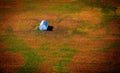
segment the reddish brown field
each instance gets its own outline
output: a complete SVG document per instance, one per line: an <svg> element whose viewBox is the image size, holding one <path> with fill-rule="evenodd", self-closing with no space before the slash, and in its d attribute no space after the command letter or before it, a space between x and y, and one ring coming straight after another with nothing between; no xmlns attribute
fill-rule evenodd
<svg viewBox="0 0 120 73"><path fill-rule="evenodd" d="M119 1L115 0L111 0L107 1L100 0L99 2L95 2L98 0L64 0L60 1L54 0L44 0L46 1L38 0L29 0L22 0L18 1L14 0L1 0L0 3L0 73L119 73L120 71L120 20L120 8ZM35 28L38 26L42 19L43 19L47 20L50 26L53 26L53 31L40 31Z"/></svg>

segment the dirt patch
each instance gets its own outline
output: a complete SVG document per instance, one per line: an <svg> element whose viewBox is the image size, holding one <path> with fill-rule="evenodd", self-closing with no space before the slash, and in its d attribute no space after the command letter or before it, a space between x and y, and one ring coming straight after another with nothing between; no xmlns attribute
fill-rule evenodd
<svg viewBox="0 0 120 73"><path fill-rule="evenodd" d="M106 31L105 28L100 28L102 29L99 29L95 31L93 29L89 29L88 32L88 34L94 37L95 37L99 36L97 37L106 35Z"/></svg>
<svg viewBox="0 0 120 73"><path fill-rule="evenodd" d="M48 62L42 62L44 63L40 64L39 71L39 73L49 73L47 72L51 73L54 72L54 68L52 64L53 63L46 61Z"/></svg>
<svg viewBox="0 0 120 73"><path fill-rule="evenodd" d="M10 20L9 19L8 17L12 16L8 14L7 16L3 14L2 16L0 13L0 26L1 24L0 29L0 36L3 36L1 35L6 34L6 30L7 31L12 28L10 26L9 23L6 23Z"/></svg>
<svg viewBox="0 0 120 73"><path fill-rule="evenodd" d="M120 23L119 19L117 19L112 21L111 20L110 27L110 33L113 34L120 34L120 29L119 31L120 27L119 23L120 25Z"/></svg>
<svg viewBox="0 0 120 73"><path fill-rule="evenodd" d="M120 1L116 0L111 0L107 1L101 0L101 3L105 5L109 5L116 6L116 7L120 6Z"/></svg>
<svg viewBox="0 0 120 73"><path fill-rule="evenodd" d="M120 57L119 51L120 53L120 49L119 49L120 47L113 48L109 48L111 49L107 51L109 52L102 52L98 51L97 53L97 49L98 50L109 47L111 44L117 41L118 41L119 38L116 38L116 36L108 35L104 35L104 37L98 39L93 41L93 40L83 37L79 36L75 36L71 39L74 45L75 46L79 46L75 48L79 48L80 50L80 52L79 52L74 56L72 60L73 62L74 63L69 65L69 70L74 73L75 72L84 72L88 73L99 72L118 72L120 67L119 65L120 63L120 59L119 55ZM78 45L75 45L75 43L77 44L78 42ZM92 51L93 50L95 51Z"/></svg>
<svg viewBox="0 0 120 73"><path fill-rule="evenodd" d="M26 44L32 48L39 48L41 44L42 42L43 44L43 40L44 42L46 37L47 38L51 40L53 38L53 40L55 40L54 38L57 37L56 33L57 34L60 34L60 36L58 35L59 38L60 37L62 36L63 39L63 35L61 35L62 33L67 32L67 30L66 32L65 28L61 28L63 24L64 23L64 24L68 23L70 24L65 27L68 28L67 26L73 27L69 25L72 25L68 22L70 21L64 22L60 24L62 25L56 23L57 17L58 19L57 15L49 14L47 16L43 14L44 15L40 15L38 16L37 14L33 14L32 16L32 13L26 12L27 13L23 13L16 15L14 15L14 19L12 16L11 19L9 22L11 24L13 24L11 26L15 35L16 36L22 38ZM35 33L38 34L39 34L39 33L37 33L37 30L33 29L35 28L35 26L39 25L40 21L41 23L42 18L47 20L47 21L50 23L48 24L53 26L54 24L54 28L53 31L48 32L50 31L40 32L40 34L40 35L35 35ZM40 36L44 36L45 38L44 38ZM15 22L10 22L13 21ZM65 29L64 30L63 30L61 29ZM64 32L61 32L62 31Z"/></svg>
<svg viewBox="0 0 120 73"><path fill-rule="evenodd" d="M0 69L4 71L6 73L13 73L19 69L24 65L25 59L23 56L17 53L11 52L1 52L0 55Z"/></svg>
<svg viewBox="0 0 120 73"><path fill-rule="evenodd" d="M110 5L115 6L120 6L120 1L118 0L112 0L106 1L102 0L96 1L98 0L84 0L85 2L92 3L97 3L105 5L107 5L112 6Z"/></svg>
<svg viewBox="0 0 120 73"><path fill-rule="evenodd" d="M101 22L101 18L99 18L103 15L102 14L100 10L102 9L96 8L92 9L88 7L85 7L87 8L83 8L85 9L79 13L78 13L74 15L73 16L74 19L79 20L88 21L93 23L96 24Z"/></svg>
<svg viewBox="0 0 120 73"><path fill-rule="evenodd" d="M40 37L37 37L33 35L27 35L23 34L21 37L21 35L18 37L22 38L26 45L32 48L40 48L40 45L44 42L44 38Z"/></svg>
<svg viewBox="0 0 120 73"><path fill-rule="evenodd" d="M73 57L73 61L76 63L99 63L97 62L102 63L106 62L106 57L104 53L96 53L92 52L94 53L90 52L82 52L77 54Z"/></svg>
<svg viewBox="0 0 120 73"><path fill-rule="evenodd" d="M113 48L108 52L104 53L96 52L83 52L79 53L75 56L73 58L73 64L72 64L69 66L70 70L70 71L75 72L115 72L119 71L120 65L119 67L120 62L120 58L119 55L120 57L119 51L120 53L119 47L117 48Z"/></svg>
<svg viewBox="0 0 120 73"><path fill-rule="evenodd" d="M5 0L1 0L0 5L0 10L2 10L6 12L10 11L13 10L11 11L23 9L24 7L24 6L21 1L17 1L13 0L14 1L10 0L11 1Z"/></svg>
<svg viewBox="0 0 120 73"><path fill-rule="evenodd" d="M74 25L77 25L77 21L74 20L70 17L63 19L59 24L61 27L65 27L71 29L71 30L77 26ZM69 19L68 20L68 18L69 18Z"/></svg>
<svg viewBox="0 0 120 73"><path fill-rule="evenodd" d="M72 36L71 40L68 41L72 43L69 43L69 46L73 47L77 49L78 49L83 52L84 50L84 52L87 51L95 50L99 50L103 48L110 46L109 45L119 39L114 36L109 36L111 35L100 37L99 38L94 40L95 39L91 39L92 36L88 36L91 38L85 37L83 37L79 35L77 35L73 37Z"/></svg>

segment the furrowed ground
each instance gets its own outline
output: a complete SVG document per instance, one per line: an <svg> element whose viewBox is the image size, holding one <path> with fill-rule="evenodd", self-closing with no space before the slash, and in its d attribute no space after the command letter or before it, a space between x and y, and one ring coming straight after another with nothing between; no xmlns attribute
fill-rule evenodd
<svg viewBox="0 0 120 73"><path fill-rule="evenodd" d="M120 71L120 30L119 32L120 26L120 1L114 0L105 1L101 0L60 0L62 1L54 0L1 0L0 3L0 73L119 73ZM47 20L50 26L53 26L53 31L42 31L36 30L36 28L43 19Z"/></svg>

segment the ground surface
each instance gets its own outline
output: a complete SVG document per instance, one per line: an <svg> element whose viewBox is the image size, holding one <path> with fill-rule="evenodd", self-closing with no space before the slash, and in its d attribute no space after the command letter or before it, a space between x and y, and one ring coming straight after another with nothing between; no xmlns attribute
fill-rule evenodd
<svg viewBox="0 0 120 73"><path fill-rule="evenodd" d="M4 0L0 0L0 73L61 73L115 73L119 73L120 71L120 16L120 1L116 0L102 1L104 0L59 0L61 1L55 0ZM43 19L47 20L50 26L53 26L53 31L42 31L36 30L36 26L38 26L42 19Z"/></svg>

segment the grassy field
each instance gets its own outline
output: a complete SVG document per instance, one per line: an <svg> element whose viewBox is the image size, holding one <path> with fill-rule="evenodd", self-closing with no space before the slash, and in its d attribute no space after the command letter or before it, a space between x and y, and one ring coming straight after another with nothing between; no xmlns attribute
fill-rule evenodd
<svg viewBox="0 0 120 73"><path fill-rule="evenodd" d="M120 29L120 20L120 1L114 0L105 1L101 0L47 0L1 0L0 5L0 60L0 73L119 73L120 71ZM36 29L36 28L43 19L47 20L50 26L53 26L53 31L40 31Z"/></svg>

